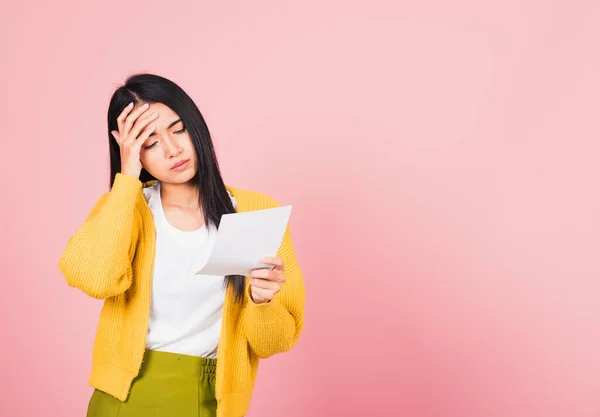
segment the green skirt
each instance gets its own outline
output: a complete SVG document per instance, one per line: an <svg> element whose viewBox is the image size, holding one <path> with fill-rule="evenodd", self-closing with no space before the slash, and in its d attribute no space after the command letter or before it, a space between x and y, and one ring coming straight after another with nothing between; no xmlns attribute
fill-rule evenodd
<svg viewBox="0 0 600 417"><path fill-rule="evenodd" d="M93 393L88 406L87 417L163 417L167 416L188 417L216 417L217 402L215 396L216 359L199 357L160 351L146 350L139 375L133 382L127 400L123 402L112 396L97 389Z"/></svg>

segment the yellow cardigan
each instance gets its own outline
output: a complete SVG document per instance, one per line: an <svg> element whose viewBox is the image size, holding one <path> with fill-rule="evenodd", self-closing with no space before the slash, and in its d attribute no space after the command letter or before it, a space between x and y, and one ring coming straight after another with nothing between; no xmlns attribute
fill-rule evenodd
<svg viewBox="0 0 600 417"><path fill-rule="evenodd" d="M103 194L82 226L69 240L58 264L69 285L80 289L91 297L105 300L99 320L93 349L90 385L123 401L128 397L131 384L141 368L145 347L150 306L151 288L155 250L155 231L152 215L141 189L155 182L142 183L136 178L119 173L110 192ZM226 292L217 361L216 382L217 416L237 417L245 415L248 411L259 360L292 348L300 335L304 320L305 290L303 279L293 248L288 225L277 256L284 260L286 281L270 303L255 304L250 297L248 279L243 303L234 303L231 287ZM280 206L275 200L261 193L237 189L226 187L236 199L238 212L258 210Z"/></svg>

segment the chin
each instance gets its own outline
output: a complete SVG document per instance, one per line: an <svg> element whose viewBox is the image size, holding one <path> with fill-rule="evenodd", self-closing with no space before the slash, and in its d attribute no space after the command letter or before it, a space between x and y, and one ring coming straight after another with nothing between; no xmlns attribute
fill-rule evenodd
<svg viewBox="0 0 600 417"><path fill-rule="evenodd" d="M195 170L189 169L183 172L167 172L163 181L164 182L175 184L183 184L188 182L193 179L195 175Z"/></svg>

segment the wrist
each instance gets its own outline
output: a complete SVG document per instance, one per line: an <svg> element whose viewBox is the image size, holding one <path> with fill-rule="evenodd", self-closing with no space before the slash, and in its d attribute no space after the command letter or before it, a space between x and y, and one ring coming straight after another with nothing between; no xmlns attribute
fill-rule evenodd
<svg viewBox="0 0 600 417"><path fill-rule="evenodd" d="M128 169L123 169L122 171L121 169L121 174L136 178L138 180L141 172L141 169L140 171Z"/></svg>
<svg viewBox="0 0 600 417"><path fill-rule="evenodd" d="M254 295L252 290L252 286L249 286L248 288L248 292L250 300L253 304L259 305L266 304L270 303L271 300L259 300L254 298Z"/></svg>

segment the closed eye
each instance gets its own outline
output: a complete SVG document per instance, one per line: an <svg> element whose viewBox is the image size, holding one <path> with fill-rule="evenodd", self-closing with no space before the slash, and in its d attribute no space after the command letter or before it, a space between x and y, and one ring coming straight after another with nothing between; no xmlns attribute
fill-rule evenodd
<svg viewBox="0 0 600 417"><path fill-rule="evenodd" d="M149 149L154 147L158 142L159 141L154 142L153 144L146 146L144 146L144 149Z"/></svg>
<svg viewBox="0 0 600 417"><path fill-rule="evenodd" d="M150 149L154 147L158 142L158 140L150 145L142 147L145 149ZM182 129L174 132L176 134L180 134L186 131L185 125ZM152 136L155 134L153 133L150 135L148 136Z"/></svg>

